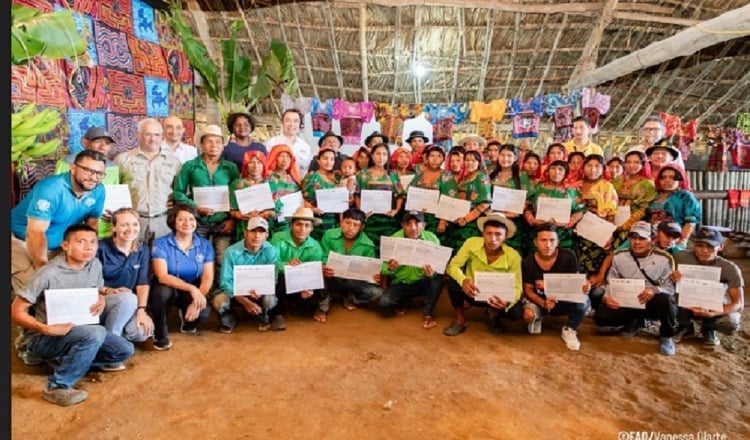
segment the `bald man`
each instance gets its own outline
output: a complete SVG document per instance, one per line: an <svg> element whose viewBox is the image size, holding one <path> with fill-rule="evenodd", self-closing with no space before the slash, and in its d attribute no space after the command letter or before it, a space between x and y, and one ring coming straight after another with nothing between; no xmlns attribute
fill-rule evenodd
<svg viewBox="0 0 750 440"><path fill-rule="evenodd" d="M197 157L197 148L182 142L184 136L185 130L183 122L181 118L175 115L171 115L162 121L163 135L163 146L168 147L179 160L182 164L196 157Z"/></svg>

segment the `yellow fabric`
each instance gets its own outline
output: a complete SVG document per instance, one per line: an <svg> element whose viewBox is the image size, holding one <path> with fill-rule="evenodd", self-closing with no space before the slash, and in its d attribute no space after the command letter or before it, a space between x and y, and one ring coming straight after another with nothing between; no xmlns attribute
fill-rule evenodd
<svg viewBox="0 0 750 440"><path fill-rule="evenodd" d="M596 154L604 156L603 149L599 145L595 144L589 140L587 144L583 147L579 147L575 145L573 138L563 143L568 153L571 153L576 151L583 152L586 157L592 154Z"/></svg>

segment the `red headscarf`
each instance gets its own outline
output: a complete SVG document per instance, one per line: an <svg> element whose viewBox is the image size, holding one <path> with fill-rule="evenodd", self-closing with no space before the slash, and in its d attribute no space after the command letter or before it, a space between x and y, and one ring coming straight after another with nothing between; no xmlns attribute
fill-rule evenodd
<svg viewBox="0 0 750 440"><path fill-rule="evenodd" d="M672 170L683 179L679 183L680 189L690 191L690 187L689 183L687 179L686 172L682 168L677 165L673 164L668 164L661 167L659 171L655 177L655 186L657 191L662 191L663 189L661 186L661 180L659 177L663 171L668 170Z"/></svg>
<svg viewBox="0 0 750 440"><path fill-rule="evenodd" d="M391 155L390 160L390 169L395 171L397 166L397 160L400 153L405 153L410 159L410 161L407 167L409 171L413 170L413 165L415 165L411 163L411 151L407 148L402 146L396 149Z"/></svg>
<svg viewBox="0 0 750 440"><path fill-rule="evenodd" d="M252 158L258 158L263 166L262 176L266 176L266 156L263 152L256 150L252 150L247 152L246 152L243 158L241 174L243 178L247 178L247 167Z"/></svg>
<svg viewBox="0 0 750 440"><path fill-rule="evenodd" d="M291 159L289 169L286 170L295 182L299 185L301 181L296 163L296 158L290 146L281 144L272 147L270 152L266 160L265 173L264 177L268 177L272 172L276 171L277 161L279 154L284 153L288 153Z"/></svg>

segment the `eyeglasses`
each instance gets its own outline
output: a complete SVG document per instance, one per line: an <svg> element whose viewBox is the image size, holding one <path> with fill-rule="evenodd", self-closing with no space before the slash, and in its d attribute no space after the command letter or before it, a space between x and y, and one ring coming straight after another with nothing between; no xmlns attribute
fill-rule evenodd
<svg viewBox="0 0 750 440"><path fill-rule="evenodd" d="M89 176L93 176L99 179L101 179L105 176L105 172L103 171L98 171L88 167L81 165L77 163L74 163L74 164L78 170L79 169L83 171L84 175Z"/></svg>
<svg viewBox="0 0 750 440"><path fill-rule="evenodd" d="M659 131L660 129L660 127L643 127L642 130L645 131Z"/></svg>

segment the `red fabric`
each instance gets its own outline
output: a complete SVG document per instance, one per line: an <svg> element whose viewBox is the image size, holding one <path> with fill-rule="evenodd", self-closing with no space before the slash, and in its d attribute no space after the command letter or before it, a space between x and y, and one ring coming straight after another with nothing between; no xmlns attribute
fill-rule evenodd
<svg viewBox="0 0 750 440"><path fill-rule="evenodd" d="M115 112L130 114L140 114L145 115L147 111L145 85L143 76L136 75L125 73L112 69L107 69L107 74L109 78L109 83L111 98L111 108Z"/></svg>
<svg viewBox="0 0 750 440"><path fill-rule="evenodd" d="M65 74L61 61L50 61L36 57L29 65L19 66L11 66L11 94L13 102L30 103L62 108L69 108L69 98L67 90Z"/></svg>
<svg viewBox="0 0 750 440"><path fill-rule="evenodd" d="M128 35L127 41L133 61L133 69L136 74L164 79L170 79L170 73L162 48L158 45L145 40Z"/></svg>
<svg viewBox="0 0 750 440"><path fill-rule="evenodd" d="M736 190L730 189L731 190L727 190L728 204L729 209L733 209L738 207L740 203L740 190Z"/></svg>
<svg viewBox="0 0 750 440"><path fill-rule="evenodd" d="M98 0L98 8L96 14L96 18L110 26L125 32L132 33L134 28L133 23L132 8L132 4L130 0Z"/></svg>
<svg viewBox="0 0 750 440"><path fill-rule="evenodd" d="M750 190L742 190L740 193L740 206L743 208L747 208L750 204Z"/></svg>

